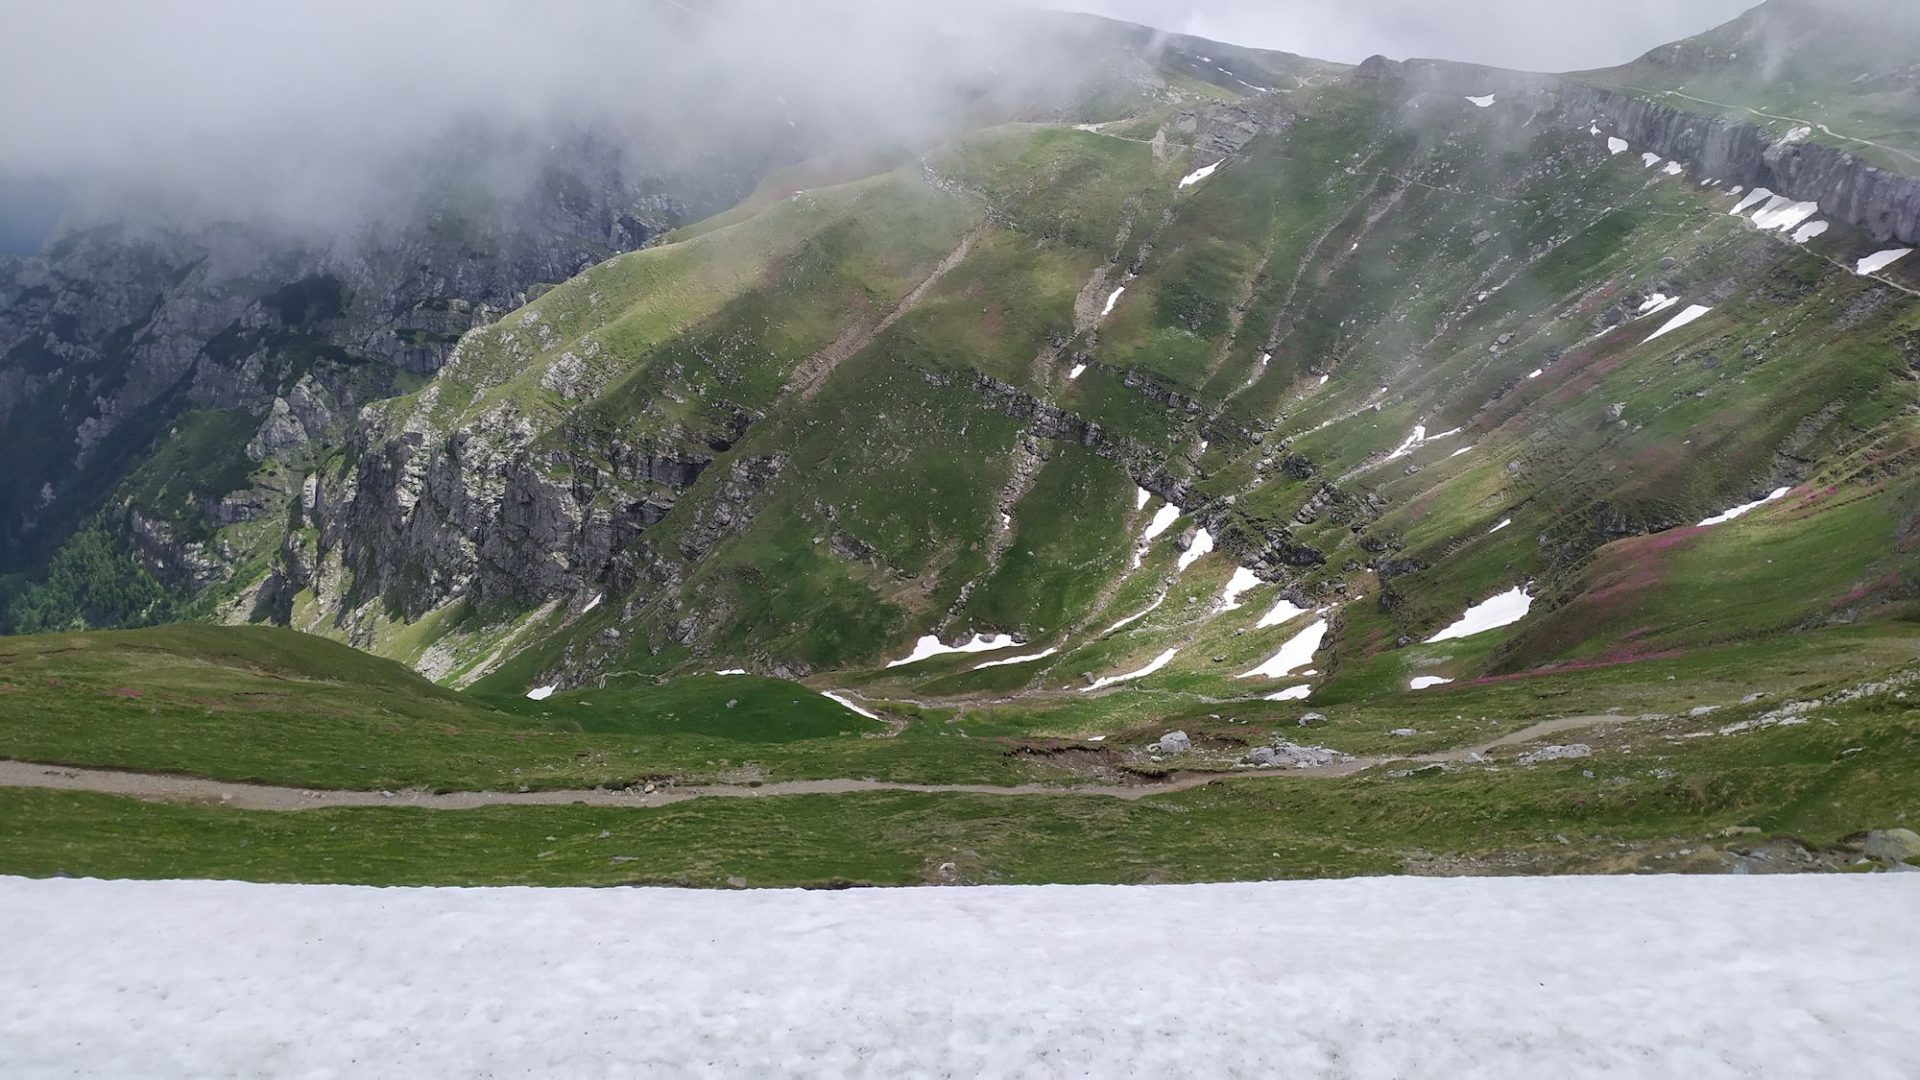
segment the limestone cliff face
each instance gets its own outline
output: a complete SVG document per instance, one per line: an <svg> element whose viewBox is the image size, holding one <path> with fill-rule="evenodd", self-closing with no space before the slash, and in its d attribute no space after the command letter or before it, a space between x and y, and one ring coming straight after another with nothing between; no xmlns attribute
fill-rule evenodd
<svg viewBox="0 0 1920 1080"><path fill-rule="evenodd" d="M462 334L525 302L535 285L563 280L616 253L641 246L662 230L730 204L750 190L765 162L757 155L731 166L715 161L697 177L656 176L632 153L585 140L562 151L521 190L455 204L431 199L340 236L290 232L264 224L175 219L168 224L116 211L114 218L72 220L42 254L0 264L0 448L22 467L0 484L0 572L28 569L81 520L104 509L115 513L122 542L181 589L198 589L221 573L202 556L165 543L166 531L141 527L108 501L114 486L188 410L237 409L261 418L245 454L304 470L315 455L347 445L358 408L399 388L402 379L437 372Z"/></svg>
<svg viewBox="0 0 1920 1080"><path fill-rule="evenodd" d="M1561 109L1570 123L1599 123L1638 148L1684 163L1695 174L1749 187L1764 187L1797 200L1818 202L1826 215L1854 226L1881 242L1920 243L1920 176L1884 170L1840 149L1810 141L1788 142L1759 126L1704 115L1616 89L1563 77L1527 74L1443 61L1412 60L1398 66L1385 61L1363 64L1359 73L1373 80L1399 75L1409 93L1496 94L1525 99L1537 107Z"/></svg>

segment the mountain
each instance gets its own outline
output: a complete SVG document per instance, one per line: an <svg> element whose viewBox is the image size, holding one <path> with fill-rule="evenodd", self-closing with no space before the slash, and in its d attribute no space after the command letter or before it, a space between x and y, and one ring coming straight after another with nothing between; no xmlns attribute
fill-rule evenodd
<svg viewBox="0 0 1920 1080"><path fill-rule="evenodd" d="M1655 49L1637 61L1619 68L1582 73L1582 79L1633 90L1690 112L1757 124L1778 137L1805 129L1800 137L1841 149L1881 167L1907 173L1920 172L1920 131L1911 105L1920 88L1920 68L1911 49L1913 35L1920 32L1920 9L1897 0L1769 0L1714 31Z"/></svg>
<svg viewBox="0 0 1920 1080"><path fill-rule="evenodd" d="M1446 826L1420 840L1338 838L1338 796L1190 793L1210 862L1198 869L1155 833L1152 860L1097 874L1063 851L1050 872L1079 880L1275 873L1229 839L1258 807L1290 802L1341 855L1289 855L1327 870L1498 868L1483 842L1527 848L1530 867L1601 867L1606 843L1666 844L1749 821L1820 834L1837 861L1913 792L1911 686L1920 583L1920 278L1920 175L1769 119L1695 110L1643 72L1719 70L1719 101L1764 101L1775 85L1828 86L1836 56L1787 33L1830 8L1775 0L1738 22L1617 71L1554 76L1382 57L1349 69L1096 21L1042 20L1096 62L1020 107L978 107L926 137L743 165L752 193L699 221L690 195L642 226L537 260L497 286L429 289L434 351L419 364L364 312L378 279L297 279L189 321L214 337L153 367L140 328L7 364L15 390L7 437L43 447L122 384L169 405L144 427L79 423L87 498L38 535L65 542L15 604L45 629L160 619L170 603L207 622L288 626L400 662L483 712L450 727L488 731L484 769L437 773L420 724L403 718L408 783L422 787L883 779L934 801L978 785L1210 783L1231 768L1378 766L1364 786L1375 822L1426 811L1396 781L1419 774L1444 785ZM91 760L72 730L0 733L22 759L175 770L182 751L164 737ZM280 769L256 755L208 776L351 787L337 740ZM26 640L9 680L25 702L65 675L60 635ZM110 671L89 676L105 711L158 694L190 715L191 694ZM1889 148L1920 97L1887 82L1871 132ZM1075 811L1047 809L1026 840L1093 827ZM36 450L55 507L76 472ZM17 298L6 309L44 343L51 316ZM1504 757L1510 746L1578 728L1583 740ZM626 190L610 181L587 204L604 224ZM889 866L875 879L939 879L932 868ZM914 844L948 827L928 808ZM1785 52L1733 46L1787 34ZM806 736L764 734L785 713ZM54 520L16 490L16 514ZM346 327L368 352L333 352Z"/></svg>

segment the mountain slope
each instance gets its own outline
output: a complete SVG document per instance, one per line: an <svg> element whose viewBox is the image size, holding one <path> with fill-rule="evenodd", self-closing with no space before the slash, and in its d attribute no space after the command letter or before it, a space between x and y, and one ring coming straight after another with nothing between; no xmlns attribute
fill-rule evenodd
<svg viewBox="0 0 1920 1080"><path fill-rule="evenodd" d="M1174 656L1139 684L1233 698L1263 687L1237 679L1313 620L1254 626L1279 595L1330 616L1315 695L1377 689L1385 671L1466 679L1570 662L1616 661L1903 609L1912 602L1913 282L1900 262L1870 278L1851 271L1877 245L1844 223L1739 195L1637 150L1616 154L1583 98L1526 92L1481 106L1456 92L1473 70L1409 67L1235 105L1173 108L1126 126L1007 126L972 135L888 174L791 196L724 227L599 268L467 342L432 387L372 410L347 471L318 477L314 530L249 601L288 594L295 619L466 681L521 653L497 679L564 683L614 669L667 672L698 657L792 675L904 657L915 637L1009 633L1053 655L942 687L1068 687ZM1753 582L1710 569L1748 556L1763 533L1783 551L1821 550L1760 575L1782 599L1702 621L1675 605L1652 566L1667 561L1714 596L1743 594ZM1539 607L1523 628L1452 649L1418 646L1472 605L1518 585ZM1793 498L1697 532L1691 525L1783 486ZM1166 505L1177 518L1134 566L1135 538ZM1216 611L1238 564L1258 578L1233 611ZM1554 614L1598 603L1613 614L1599 624ZM1644 580L1623 589L1608 560L1634 564ZM1099 632L1159 600L1155 613L1113 635ZM1175 568L1203 531L1215 553ZM1818 219L1828 230L1801 243L1787 235Z"/></svg>

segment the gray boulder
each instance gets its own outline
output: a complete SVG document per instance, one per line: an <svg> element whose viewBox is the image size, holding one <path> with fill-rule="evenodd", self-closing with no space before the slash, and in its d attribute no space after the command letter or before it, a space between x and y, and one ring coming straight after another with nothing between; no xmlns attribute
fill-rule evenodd
<svg viewBox="0 0 1920 1080"><path fill-rule="evenodd" d="M1920 835L1912 830L1902 828L1868 832L1864 846L1864 854L1871 858L1880 859L1897 864L1920 858Z"/></svg>
<svg viewBox="0 0 1920 1080"><path fill-rule="evenodd" d="M1174 731L1164 735L1154 744L1154 748L1163 753L1177 753L1189 751L1192 746L1189 736L1183 731Z"/></svg>

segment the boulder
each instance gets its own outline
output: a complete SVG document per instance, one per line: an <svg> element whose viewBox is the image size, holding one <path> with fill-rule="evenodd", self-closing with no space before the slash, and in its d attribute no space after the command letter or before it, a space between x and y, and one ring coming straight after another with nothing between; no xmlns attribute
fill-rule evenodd
<svg viewBox="0 0 1920 1080"><path fill-rule="evenodd" d="M1920 859L1920 834L1908 829L1873 830L1867 834L1863 850L1866 856L1898 864Z"/></svg>
<svg viewBox="0 0 1920 1080"><path fill-rule="evenodd" d="M1517 759L1519 763L1529 765L1558 760L1584 758L1592 755L1591 747L1585 744L1569 744L1548 746L1522 755Z"/></svg>
<svg viewBox="0 0 1920 1080"><path fill-rule="evenodd" d="M1174 731L1163 735L1153 746L1162 753L1176 753L1189 751L1191 747L1191 740L1185 731Z"/></svg>

